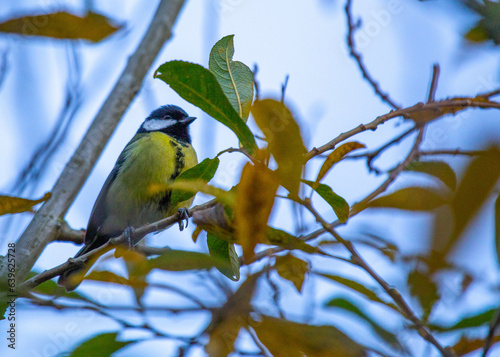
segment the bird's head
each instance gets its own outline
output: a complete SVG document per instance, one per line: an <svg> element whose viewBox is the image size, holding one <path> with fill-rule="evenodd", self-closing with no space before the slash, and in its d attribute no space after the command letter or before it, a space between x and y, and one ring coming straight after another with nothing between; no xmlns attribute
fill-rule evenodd
<svg viewBox="0 0 500 357"><path fill-rule="evenodd" d="M180 107L173 105L165 105L153 111L145 120L137 133L146 133L159 131L173 137L178 140L191 143L191 139L189 135L189 125L197 118L191 117Z"/></svg>

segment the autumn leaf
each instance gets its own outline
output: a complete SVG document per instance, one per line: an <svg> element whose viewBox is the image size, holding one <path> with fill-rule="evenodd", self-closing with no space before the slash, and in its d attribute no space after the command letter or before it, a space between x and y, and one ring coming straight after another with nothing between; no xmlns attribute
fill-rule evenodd
<svg viewBox="0 0 500 357"><path fill-rule="evenodd" d="M268 143L269 150L278 164L278 174L280 178L280 183L289 191L292 196L297 196L298 194L301 175L304 162L304 155L307 151L302 140L300 129L290 110L282 103L278 101L270 99L267 99L254 102L251 111L255 121L263 133Z"/></svg>
<svg viewBox="0 0 500 357"><path fill-rule="evenodd" d="M354 142L348 142L343 144L337 148L331 153L327 157L324 162L319 172L315 182L319 183L335 164L339 162L343 157L352 151L366 147L365 145L358 142L352 141Z"/></svg>
<svg viewBox="0 0 500 357"><path fill-rule="evenodd" d="M334 356L341 357L366 357L365 348L354 341L342 332L333 326L319 326L302 324L286 320L263 315L250 323L257 334L259 339L271 353L275 357L330 357Z"/></svg>
<svg viewBox="0 0 500 357"><path fill-rule="evenodd" d="M243 254L245 261L249 261L254 253L255 246L259 243L266 242L266 236L267 224L274 202L276 192L278 188L278 183L274 173L262 164L255 164L247 163L243 169L240 182L238 188L235 209L236 233L238 242L243 247Z"/></svg>
<svg viewBox="0 0 500 357"><path fill-rule="evenodd" d="M100 14L92 12L88 12L84 17L77 16L66 12L56 12L46 14L25 16L11 19L0 24L0 32L12 33L27 36L37 36L61 39L67 39L76 40L81 39L93 42L98 42L119 30L122 26L117 26L111 23L110 19Z"/></svg>
<svg viewBox="0 0 500 357"><path fill-rule="evenodd" d="M305 276L308 270L308 263L290 254L282 256L278 256L276 259L276 270L281 277L293 283L299 293L301 292Z"/></svg>
<svg viewBox="0 0 500 357"><path fill-rule="evenodd" d="M33 212L33 206L34 206L49 199L52 195L50 193L46 193L42 198L36 200L32 200L21 198L9 196L0 196L0 215L11 214L26 212Z"/></svg>

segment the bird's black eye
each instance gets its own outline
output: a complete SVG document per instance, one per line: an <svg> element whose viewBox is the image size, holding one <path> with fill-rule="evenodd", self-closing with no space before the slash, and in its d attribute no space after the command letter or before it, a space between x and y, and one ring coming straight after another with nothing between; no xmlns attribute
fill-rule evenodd
<svg viewBox="0 0 500 357"><path fill-rule="evenodd" d="M167 120L172 119L170 115L167 115L163 117L163 120Z"/></svg>

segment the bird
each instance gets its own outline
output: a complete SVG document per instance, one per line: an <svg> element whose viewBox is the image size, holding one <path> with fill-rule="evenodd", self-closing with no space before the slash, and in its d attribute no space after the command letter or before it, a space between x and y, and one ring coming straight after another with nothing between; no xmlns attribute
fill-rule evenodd
<svg viewBox="0 0 500 357"><path fill-rule="evenodd" d="M197 155L191 144L189 125L197 118L189 116L181 107L173 105L165 105L153 111L144 121L136 133L122 151L104 184L94 204L86 230L83 248L74 256L76 258L100 247L111 239L124 233L129 234L133 228L157 221L173 214L180 209L183 213L191 204L193 199L182 202L173 207L169 204L172 192L165 186L183 172L197 164ZM60 275L57 283L68 291L77 289L92 264L88 263L73 266Z"/></svg>

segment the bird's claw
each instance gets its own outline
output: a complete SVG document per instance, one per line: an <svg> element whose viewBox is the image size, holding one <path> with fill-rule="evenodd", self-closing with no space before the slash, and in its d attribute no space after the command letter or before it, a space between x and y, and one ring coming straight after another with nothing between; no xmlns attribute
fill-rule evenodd
<svg viewBox="0 0 500 357"><path fill-rule="evenodd" d="M180 231L182 231L186 228L188 227L189 217L190 216L188 208L181 208L178 210L179 216L179 220L178 222ZM185 222L185 226L184 225L184 220Z"/></svg>
<svg viewBox="0 0 500 357"><path fill-rule="evenodd" d="M129 249L132 249L134 246L134 228L131 226L129 226L125 228L124 233L128 246Z"/></svg>

